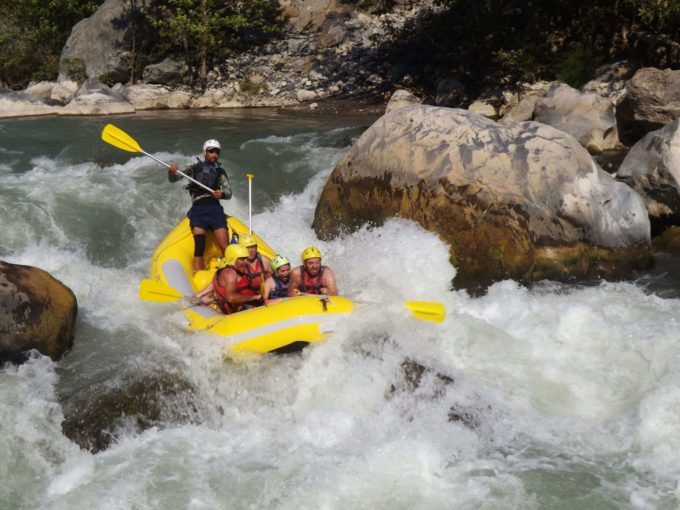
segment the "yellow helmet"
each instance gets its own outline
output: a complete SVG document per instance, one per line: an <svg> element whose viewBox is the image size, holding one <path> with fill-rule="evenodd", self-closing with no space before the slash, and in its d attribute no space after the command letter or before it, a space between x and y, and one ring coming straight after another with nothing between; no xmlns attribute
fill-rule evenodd
<svg viewBox="0 0 680 510"><path fill-rule="evenodd" d="M224 257L218 267L223 268L227 266L233 266L238 258L247 258L249 255L247 248L238 244L230 244L225 251Z"/></svg>
<svg viewBox="0 0 680 510"><path fill-rule="evenodd" d="M314 258L321 258L321 253L319 249L315 247L311 246L302 251L301 258L303 264L307 259Z"/></svg>
<svg viewBox="0 0 680 510"><path fill-rule="evenodd" d="M244 235L239 237L239 244L246 248L251 246L255 246L258 244L256 239L251 235Z"/></svg>

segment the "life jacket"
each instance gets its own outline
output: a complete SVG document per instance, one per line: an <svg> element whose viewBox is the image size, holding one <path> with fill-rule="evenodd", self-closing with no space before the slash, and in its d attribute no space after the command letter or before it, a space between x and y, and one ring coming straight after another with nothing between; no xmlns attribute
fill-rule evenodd
<svg viewBox="0 0 680 510"><path fill-rule="evenodd" d="M244 309L244 305L233 306L227 301L226 294L226 289L220 284L218 276L221 271L225 269L233 269L240 278L237 280L236 287L236 293L240 295L259 295L259 287L255 293L251 287L251 281L248 274L243 272L232 266L227 266L215 272L212 283L215 296L215 300L218 307L224 314L228 314L235 313Z"/></svg>
<svg viewBox="0 0 680 510"><path fill-rule="evenodd" d="M313 277L308 273L303 264L300 268L302 276L302 281L299 287L300 292L304 293L313 294L321 294L322 283L322 276L326 266L321 266L318 274Z"/></svg>
<svg viewBox="0 0 680 510"><path fill-rule="evenodd" d="M287 297L288 293L288 284L284 285L278 278L275 274L272 274L272 278L275 284L275 288L270 292L269 297L270 299L281 298Z"/></svg>
<svg viewBox="0 0 680 510"><path fill-rule="evenodd" d="M226 173L219 163L209 163L199 159L191 168L191 176L197 181L211 189L216 190L220 190L220 183L219 178L222 173ZM192 182L190 182L186 187L189 191L191 195L193 204L200 200L203 202L211 202L202 199L212 199L217 203L217 199L214 199L213 195L209 193L203 188Z"/></svg>
<svg viewBox="0 0 680 510"><path fill-rule="evenodd" d="M264 269L264 266L261 254L257 252L256 257L256 270L252 272L249 260L246 267L247 269L247 273L250 279L251 285L254 291L258 294L260 293L260 287L266 276Z"/></svg>

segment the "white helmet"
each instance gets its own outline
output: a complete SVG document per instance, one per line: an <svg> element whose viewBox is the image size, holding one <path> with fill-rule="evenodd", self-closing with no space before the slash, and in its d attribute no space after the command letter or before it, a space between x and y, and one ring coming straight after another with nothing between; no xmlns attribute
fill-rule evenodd
<svg viewBox="0 0 680 510"><path fill-rule="evenodd" d="M203 145L203 151L204 157L206 154L208 149L215 149L215 148L221 151L221 146L219 142L217 140L213 139L208 139L210 140L205 141Z"/></svg>

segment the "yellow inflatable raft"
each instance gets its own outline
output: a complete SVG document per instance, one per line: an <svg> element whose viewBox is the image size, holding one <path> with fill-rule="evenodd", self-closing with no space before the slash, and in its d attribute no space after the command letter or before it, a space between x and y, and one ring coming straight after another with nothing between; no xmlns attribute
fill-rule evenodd
<svg viewBox="0 0 680 510"><path fill-rule="evenodd" d="M339 319L352 311L354 304L348 299L341 297L320 297L307 295L279 300L271 304L226 316L208 305L184 306L190 329L212 332L227 338L226 355L241 355L249 353L282 352L291 352L299 349L310 343L323 340ZM140 288L141 299L160 301L171 300L191 295L205 287L212 279L218 259L223 255L211 233L207 235L205 255L206 269L193 274L192 267L194 242L189 225L189 220L185 217L154 251L151 262L149 280L144 280ZM248 233L248 227L235 217L228 217L229 240ZM271 259L277 253L254 232L253 235L258 240L258 251ZM162 299L163 294L170 299Z"/></svg>

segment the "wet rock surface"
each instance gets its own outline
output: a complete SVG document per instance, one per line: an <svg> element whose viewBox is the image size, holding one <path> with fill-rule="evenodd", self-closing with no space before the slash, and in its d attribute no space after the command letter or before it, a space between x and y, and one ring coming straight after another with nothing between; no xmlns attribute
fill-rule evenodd
<svg viewBox="0 0 680 510"><path fill-rule="evenodd" d="M313 226L321 239L329 239L367 223L379 225L387 218L395 216L412 219L450 244L452 262L458 269L456 285L466 288L483 286L500 279L510 278L527 281L549 278L560 280L598 276L617 279L650 262L650 227L643 201L632 189L616 181L596 164L585 149L569 135L543 124L531 122L504 127L479 115L462 110L423 106L405 106L382 117L362 135L336 167L326 184L317 206Z"/></svg>
<svg viewBox="0 0 680 510"><path fill-rule="evenodd" d="M10 264L0 260L0 363L7 361L19 363L25 360L30 350L35 349L42 354L56 360L62 357L73 344L77 307L76 297L70 289L43 270L33 267Z"/></svg>

